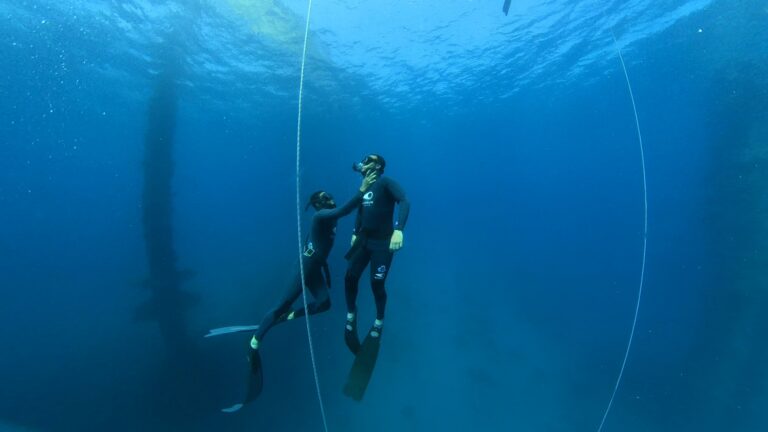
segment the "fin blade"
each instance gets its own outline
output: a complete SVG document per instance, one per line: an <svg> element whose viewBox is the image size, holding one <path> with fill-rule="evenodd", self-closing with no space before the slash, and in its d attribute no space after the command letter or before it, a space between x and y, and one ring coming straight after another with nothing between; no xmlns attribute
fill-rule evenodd
<svg viewBox="0 0 768 432"><path fill-rule="evenodd" d="M373 373L378 357L380 346L381 335L377 337L371 336L369 332L362 344L356 356L346 382L344 389L344 394L354 400L358 401L362 400Z"/></svg>
<svg viewBox="0 0 768 432"><path fill-rule="evenodd" d="M251 372L249 376L248 387L244 404L251 402L257 398L261 394L263 387L263 374L262 361L258 350L251 350L250 360Z"/></svg>
<svg viewBox="0 0 768 432"><path fill-rule="evenodd" d="M238 411L244 406L242 403L239 403L235 404L230 407L221 409L222 412L227 413L233 413Z"/></svg>
<svg viewBox="0 0 768 432"><path fill-rule="evenodd" d="M233 413L239 411L246 405L256 400L261 393L263 388L263 375L261 358L258 350L250 350L249 360L250 364L250 368L247 385L246 395L243 401L226 408L221 409L222 412L227 413Z"/></svg>
<svg viewBox="0 0 768 432"><path fill-rule="evenodd" d="M211 329L206 335L202 336L206 338L210 337L223 335L228 334L255 331L261 326L257 325L240 325L238 326L231 326Z"/></svg>

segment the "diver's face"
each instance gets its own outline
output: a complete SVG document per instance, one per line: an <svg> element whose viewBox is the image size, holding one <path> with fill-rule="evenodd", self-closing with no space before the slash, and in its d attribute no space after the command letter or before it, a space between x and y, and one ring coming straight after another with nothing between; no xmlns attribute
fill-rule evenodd
<svg viewBox="0 0 768 432"><path fill-rule="evenodd" d="M373 171L377 170L379 166L377 158L374 156L368 156L362 161L362 166L361 173L366 176Z"/></svg>
<svg viewBox="0 0 768 432"><path fill-rule="evenodd" d="M323 208L327 208L331 209L336 208L336 204L333 198L330 194L326 193L322 193L321 196L322 200L321 203L321 207Z"/></svg>

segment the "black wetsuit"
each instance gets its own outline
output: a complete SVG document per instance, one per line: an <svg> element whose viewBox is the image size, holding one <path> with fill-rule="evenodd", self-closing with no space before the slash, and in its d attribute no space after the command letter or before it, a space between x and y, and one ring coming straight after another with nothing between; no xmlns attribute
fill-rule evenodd
<svg viewBox="0 0 768 432"><path fill-rule="evenodd" d="M326 260L333 246L338 219L351 213L359 204L363 194L359 192L340 208L319 210L315 214L312 221L310 232L304 247L304 251L302 256L306 286L315 300L306 306L310 315L327 311L330 307L330 299L328 291L330 280ZM267 331L276 324L285 320L291 309L292 304L298 299L302 292L302 286L300 278L300 271L297 271L294 281L278 306L265 315L255 336L257 340L261 341ZM304 307L299 307L294 312L294 317L300 317L305 315Z"/></svg>
<svg viewBox="0 0 768 432"><path fill-rule="evenodd" d="M356 312L356 300L358 292L358 283L364 269L370 262L370 279L377 310L377 319L383 320L386 302L385 281L388 275L393 256L393 252L389 248L391 237L394 229L403 230L409 214L410 206L403 189L398 183L388 177L381 177L372 185L364 195L358 211L355 228L356 241L347 255L348 267L345 277L345 292L348 312ZM397 202L399 210L397 219L393 225L394 208Z"/></svg>

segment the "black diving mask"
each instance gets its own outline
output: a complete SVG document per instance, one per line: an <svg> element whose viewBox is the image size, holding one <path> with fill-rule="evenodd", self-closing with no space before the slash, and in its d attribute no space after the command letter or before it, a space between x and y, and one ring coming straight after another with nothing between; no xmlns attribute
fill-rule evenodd
<svg viewBox="0 0 768 432"><path fill-rule="evenodd" d="M354 163L352 166L352 170L359 173L363 174L363 170L364 166L369 164L376 161L375 160L375 159L370 156L366 156L361 162Z"/></svg>
<svg viewBox="0 0 768 432"><path fill-rule="evenodd" d="M331 209L336 207L333 201L333 196L327 192L323 192L323 193L316 197L312 197L305 207L305 211L309 209L310 206L317 207L321 209Z"/></svg>

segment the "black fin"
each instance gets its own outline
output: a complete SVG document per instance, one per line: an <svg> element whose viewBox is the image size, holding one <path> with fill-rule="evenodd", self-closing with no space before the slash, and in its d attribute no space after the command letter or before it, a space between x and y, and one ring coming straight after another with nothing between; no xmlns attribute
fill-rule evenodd
<svg viewBox="0 0 768 432"><path fill-rule="evenodd" d="M376 364L380 347L381 335L381 327L375 330L380 334L376 337L372 336L370 330L364 340L356 356L346 382L344 389L344 394L349 397L357 401L362 400L370 380Z"/></svg>
<svg viewBox="0 0 768 432"><path fill-rule="evenodd" d="M263 382L262 361L258 350L251 349L249 357L250 369L248 379L246 395L243 401L220 410L225 413L233 413L238 411L244 407L247 404L258 398L262 391L263 387Z"/></svg>
<svg viewBox="0 0 768 432"><path fill-rule="evenodd" d="M246 404L253 401L261 394L263 387L263 380L262 361L258 350L251 350L250 359L250 372L246 397L243 403Z"/></svg>
<svg viewBox="0 0 768 432"><path fill-rule="evenodd" d="M504 4L503 5L503 9L502 9L506 17L507 14L508 16L509 9L511 4L511 0L505 0Z"/></svg>

